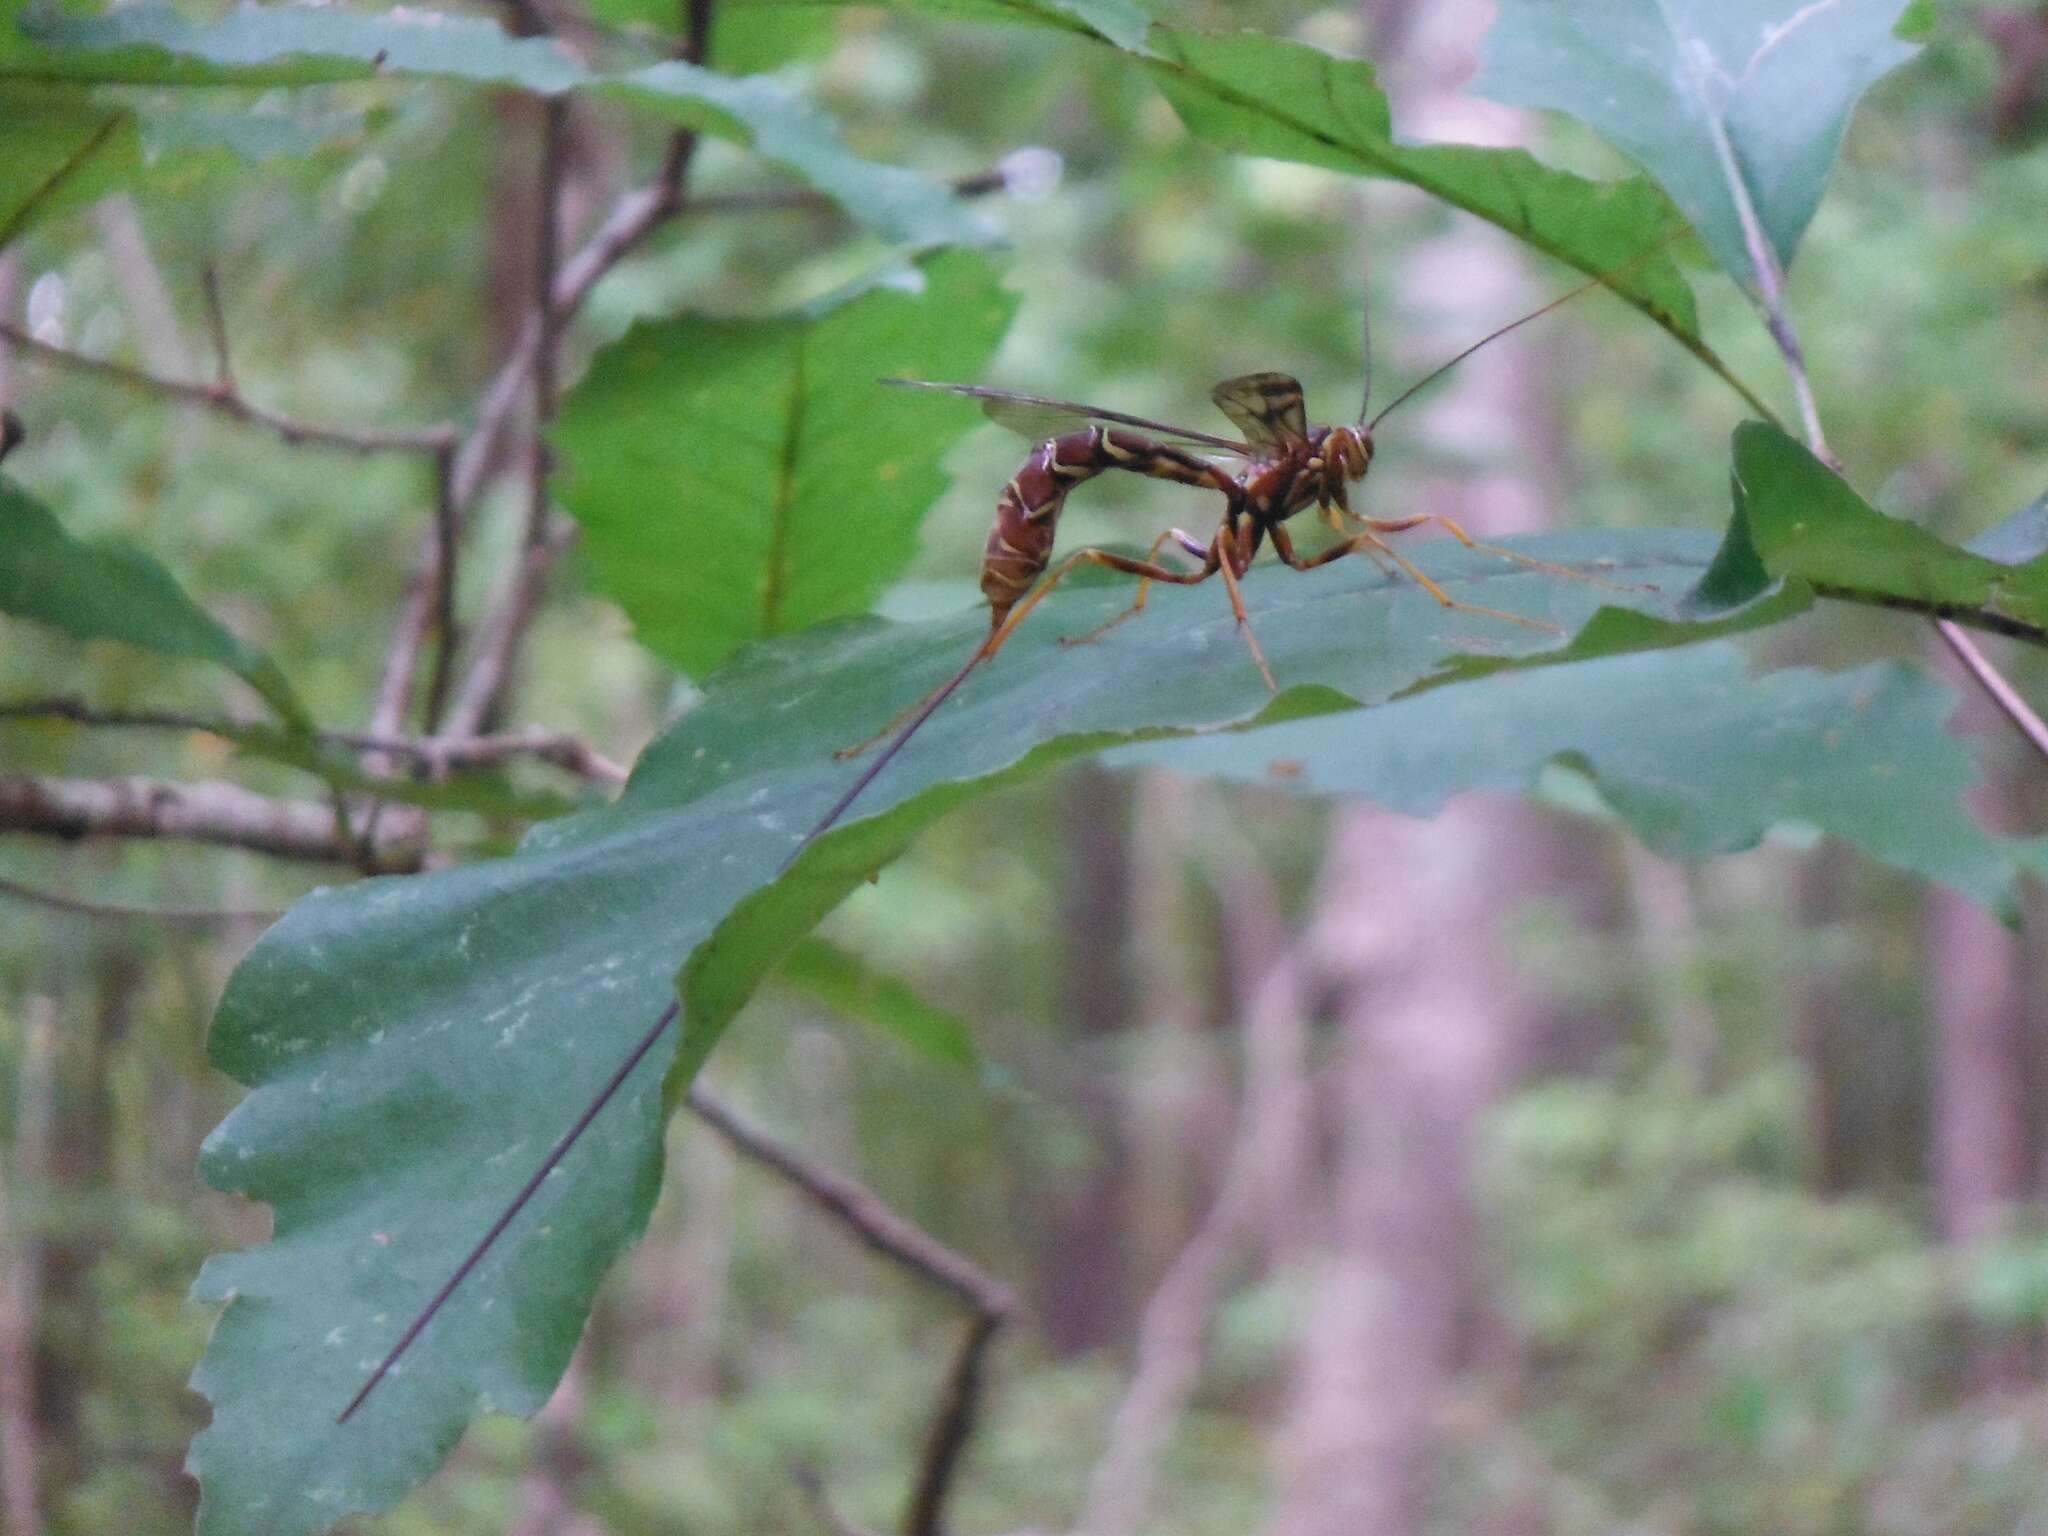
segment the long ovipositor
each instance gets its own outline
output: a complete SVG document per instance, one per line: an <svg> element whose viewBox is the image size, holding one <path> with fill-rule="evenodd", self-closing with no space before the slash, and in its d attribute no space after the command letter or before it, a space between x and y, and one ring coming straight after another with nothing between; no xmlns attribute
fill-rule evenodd
<svg viewBox="0 0 2048 1536"><path fill-rule="evenodd" d="M994 522L984 552L980 586L991 607L991 629L999 627L1011 609L1046 570L1054 547L1058 519L1068 493L1076 486L1105 472L1119 470L1187 485L1212 488L1232 499L1238 494L1238 482L1210 462L1190 452L1152 440L1136 432L1098 426L1056 437L1038 445L999 495Z"/></svg>

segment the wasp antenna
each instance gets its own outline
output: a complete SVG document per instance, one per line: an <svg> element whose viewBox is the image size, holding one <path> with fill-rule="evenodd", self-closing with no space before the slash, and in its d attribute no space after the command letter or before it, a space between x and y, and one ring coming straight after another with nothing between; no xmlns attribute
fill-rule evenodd
<svg viewBox="0 0 2048 1536"><path fill-rule="evenodd" d="M1365 425L1372 395L1374 359L1371 319L1371 307L1373 292L1370 257L1362 242L1365 258L1362 264L1363 285L1361 315L1363 382L1361 405L1357 420L1362 429Z"/></svg>
<svg viewBox="0 0 2048 1536"><path fill-rule="evenodd" d="M1369 283L1363 305L1361 329L1362 334L1364 383L1358 422L1364 425L1370 406L1372 390L1374 354L1370 313L1371 294Z"/></svg>
<svg viewBox="0 0 2048 1536"><path fill-rule="evenodd" d="M514 1221L678 1016L680 1003L673 1000L544 1158L524 1185L420 1312L413 1318L389 1353L380 1361L335 1421L344 1424L357 1412Z"/></svg>
<svg viewBox="0 0 2048 1536"><path fill-rule="evenodd" d="M1611 285L1614 281L1666 247L1686 231L1682 224L1678 229L1647 246L1620 264L1601 273L1532 311L1486 334L1413 383L1366 423L1368 434L1397 408L1478 351L1515 330L1544 316L1595 288Z"/></svg>

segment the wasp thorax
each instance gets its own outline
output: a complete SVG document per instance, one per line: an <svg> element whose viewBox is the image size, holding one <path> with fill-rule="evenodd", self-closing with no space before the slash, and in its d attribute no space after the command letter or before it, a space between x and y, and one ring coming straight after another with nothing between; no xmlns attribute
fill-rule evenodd
<svg viewBox="0 0 2048 1536"><path fill-rule="evenodd" d="M1333 428L1323 445L1325 455L1347 480L1361 479L1366 473L1373 453L1370 437L1358 429L1346 426Z"/></svg>

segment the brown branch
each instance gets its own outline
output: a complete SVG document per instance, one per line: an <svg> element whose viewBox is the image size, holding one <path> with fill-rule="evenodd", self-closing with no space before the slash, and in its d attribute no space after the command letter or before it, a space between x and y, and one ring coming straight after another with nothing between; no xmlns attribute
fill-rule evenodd
<svg viewBox="0 0 2048 1536"><path fill-rule="evenodd" d="M433 541L429 561L432 578L434 632L436 644L430 676L425 718L429 730L435 727L441 717L451 679L458 636L455 609L455 599L460 519L453 499L454 447L451 441L440 449L435 456ZM403 701L396 712L402 721Z"/></svg>
<svg viewBox="0 0 2048 1536"><path fill-rule="evenodd" d="M964 1256L890 1209L877 1195L850 1177L818 1164L750 1122L701 1083L691 1088L686 1100L691 1110L742 1155L774 1172L850 1230L866 1246L950 1294L975 1313L1007 1318L1016 1306L1009 1288Z"/></svg>
<svg viewBox="0 0 2048 1536"><path fill-rule="evenodd" d="M947 1377L920 1457L918 1475L905 1512L903 1536L944 1536L944 1504L977 1421L984 1382L987 1352L1005 1319L1001 1314L983 1313L969 1320Z"/></svg>
<svg viewBox="0 0 2048 1536"><path fill-rule="evenodd" d="M573 542L579 530L572 524L556 521L545 525L540 542L523 549L505 592L478 629L475 656L444 722L444 734L458 740L481 727L509 680L521 639L538 610L552 567Z"/></svg>
<svg viewBox="0 0 2048 1536"><path fill-rule="evenodd" d="M436 779L462 769L498 765L522 757L532 757L599 784L616 785L625 782L628 770L575 736L538 729L456 738L321 729L312 733L317 741L367 754L378 754L411 760ZM95 728L194 731L236 742L275 731L268 723L163 711L101 711L74 697L53 696L0 702L0 720L60 719Z"/></svg>
<svg viewBox="0 0 2048 1536"><path fill-rule="evenodd" d="M660 171L651 183L623 195L590 238L553 274L548 311L553 332L559 336L598 282L656 229L675 216L683 206L683 184L698 142L696 130L682 128L672 137ZM483 489L495 454L544 351L541 316L531 313L479 401L475 423L461 441L452 461L448 497L457 528ZM394 628L372 727L387 730L400 728L435 582L432 548L421 555ZM709 43L711 0L688 0L686 29L676 56L692 63L702 63ZM519 572L501 608L508 621L517 615Z"/></svg>
<svg viewBox="0 0 2048 1536"><path fill-rule="evenodd" d="M280 858L362 866L365 850L327 803L271 799L233 784L218 782L173 782L136 777L106 781L27 776L0 776L0 833L19 832L75 840L104 837L182 840L239 848ZM379 872L405 872L419 868L422 849L410 838L381 841L370 849L370 867Z"/></svg>
<svg viewBox="0 0 2048 1536"><path fill-rule="evenodd" d="M952 1295L973 1313L942 1388L925 1443L904 1522L905 1536L940 1536L944 1503L978 1415L988 1349L1016 1306L1011 1290L973 1262L890 1209L878 1196L851 1178L816 1163L751 1124L700 1083L689 1089L688 1106L740 1153L779 1175L852 1232L864 1245ZM830 1510L819 1490L819 1508Z"/></svg>
<svg viewBox="0 0 2048 1536"><path fill-rule="evenodd" d="M131 919L177 923L219 924L226 923L272 923L284 914L280 909L231 909L120 903L74 897L47 891L0 876L0 894L26 903L65 913L98 918Z"/></svg>
<svg viewBox="0 0 2048 1536"><path fill-rule="evenodd" d="M19 415L11 410L0 410L0 462L4 460L26 437L26 429Z"/></svg>
<svg viewBox="0 0 2048 1536"><path fill-rule="evenodd" d="M569 530L550 527L548 483L551 466L546 433L556 414L560 326L552 298L559 257L562 171L567 127L567 103L558 98L544 102L536 223L536 289L530 322L538 336L532 372L532 403L524 527L520 547L504 591L483 627L477 651L447 721L447 734L461 737L483 727L510 681L523 640L538 609L556 558L568 542Z"/></svg>
<svg viewBox="0 0 2048 1536"><path fill-rule="evenodd" d="M215 352L217 386L232 392L234 388L230 348L219 286L217 270L210 262L202 271L202 289L209 329Z"/></svg>
<svg viewBox="0 0 2048 1536"><path fill-rule="evenodd" d="M44 341L12 322L0 320L0 339L29 355L130 388L203 407L232 419L275 434L288 444L312 444L358 453L436 453L451 437L450 428L440 427L421 430L332 427L306 422L250 404L232 385L195 383L162 377L139 368L89 356Z"/></svg>

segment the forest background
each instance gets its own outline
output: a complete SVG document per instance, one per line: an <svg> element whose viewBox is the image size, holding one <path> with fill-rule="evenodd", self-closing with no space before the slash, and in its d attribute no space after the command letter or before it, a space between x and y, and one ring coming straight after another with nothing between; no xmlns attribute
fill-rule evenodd
<svg viewBox="0 0 2048 1536"><path fill-rule="evenodd" d="M402 1533L913 1529L965 1316L1002 1314L967 1455L935 1492L962 1532L2003 1532L2048 1529L2041 912L2005 925L1982 889L1787 822L1755 848L1687 862L1653 852L1568 754L1510 796L1464 796L1426 819L1296 790L1289 758L1251 787L1131 763L1026 777L953 810L792 954L709 1060L705 1097L673 1120L649 1234L606 1277L563 1385L534 1423L485 1416L419 1492L350 1528ZM320 778L208 732L110 726L121 711L250 718L281 676L312 718L382 729L395 614L422 613L422 693L435 650L421 556L459 439L306 443L293 423L348 423L360 439L461 419L521 339L531 293L572 264L686 135L604 98L337 77L331 84L136 95L137 175L68 188L0 242L0 395L29 428L5 471L81 541L129 536L245 644L224 672L0 619L0 1074L0 1529L56 1533L188 1529L199 1493L180 1467L209 1410L186 1386L218 1309L187 1299L203 1258L267 1236L265 1211L199 1180L200 1145L245 1093L206 1056L208 1019L268 919L314 888L418 855L390 822L323 829ZM955 184L973 236L922 268L1015 317L927 343L967 376L1218 429L1207 388L1254 367L1300 373L1314 418L1350 419L1369 295L1379 398L1583 277L1411 187L1227 151L1087 38L904 8L767 7L733 27L721 70L773 69L864 157ZM427 796L433 848L457 863L507 851L528 823L612 788L735 639L662 620L669 572L751 603L744 564L676 518L712 469L659 447L675 420L745 442L784 375L756 368L745 326L664 317L785 313L891 267L923 194L877 187L861 221L710 132L686 152L689 194L607 262L538 386L567 477L541 492L524 396L467 467L476 492L447 600L466 634L440 693L496 744L464 807ZM1874 506L1960 543L2040 497L2048 479L2048 9L1933 6L1917 52L1861 105L1787 285L1831 453ZM1623 303L1595 293L1499 341L1388 423L1362 509L1453 515L1482 536L1722 527L1741 398ZM1469 94L1490 6L1176 2L1161 17L1373 59L1405 136L1511 146L1593 177L1629 168L1581 126ZM1709 684L1739 690L1743 671L1913 660L1929 740L1964 731L1983 768L1971 810L2004 833L2039 829L2041 759L1916 616L1828 603L1702 660ZM931 506L870 535L849 492L834 537L889 573L880 611L907 620L966 606L992 503L1024 445L934 406L928 429L850 391L815 408L936 442ZM126 781L240 786L312 812L266 843L174 840L160 820L80 842L25 811L26 790ZM1690 256L1703 335L1797 429L1781 349L1744 293ZM1110 475L1077 495L1062 547L1191 525L1190 492ZM627 0L596 9L507 3L494 18L588 57L675 23ZM1048 697L1107 664L1049 645L1003 658ZM826 745L871 729L917 692L861 679ZM631 369L679 369L672 399L635 414L602 407ZM1486 751L1487 719L1441 711L1412 752ZM2023 696L2048 697L2039 657L1986 640ZM184 396L83 370L55 350L198 386ZM1140 627L1177 604L1223 611L1214 588L1159 595ZM866 1252L848 1228L896 1232L909 1266ZM773 478L715 487L741 508L773 500ZM560 200L559 240L538 233L543 188Z"/></svg>

